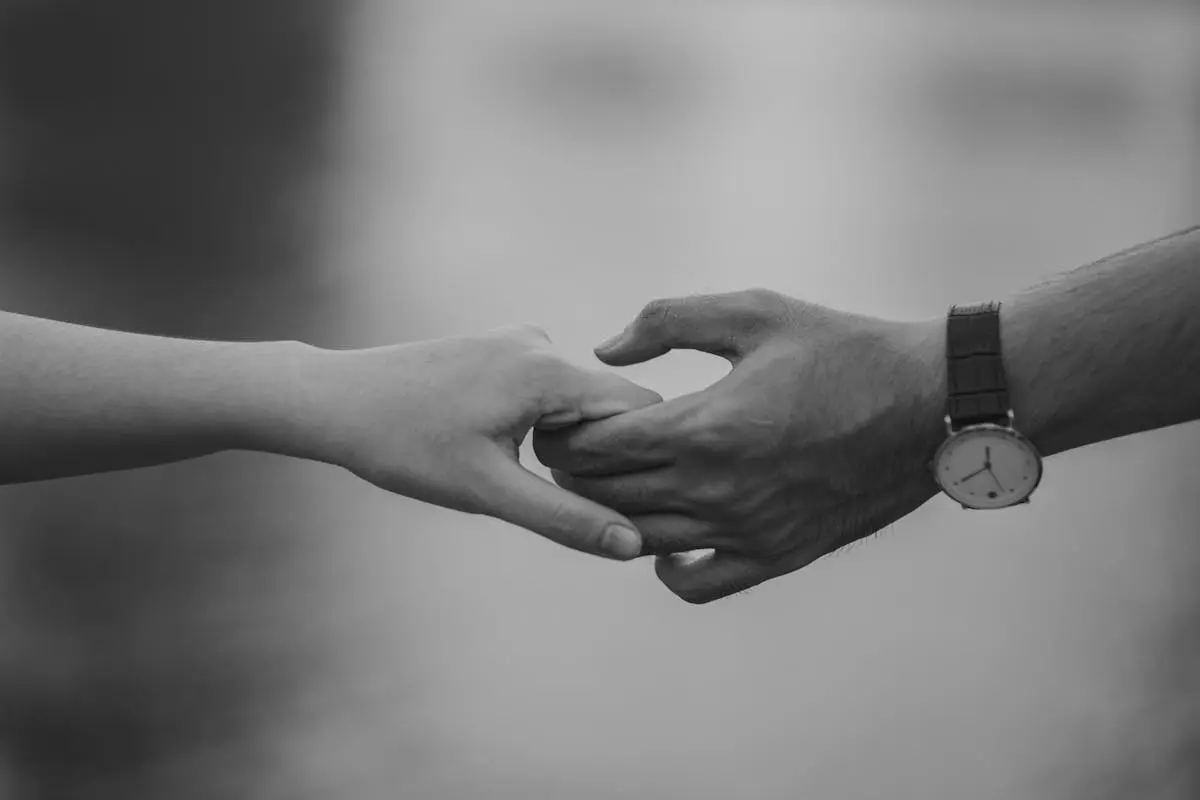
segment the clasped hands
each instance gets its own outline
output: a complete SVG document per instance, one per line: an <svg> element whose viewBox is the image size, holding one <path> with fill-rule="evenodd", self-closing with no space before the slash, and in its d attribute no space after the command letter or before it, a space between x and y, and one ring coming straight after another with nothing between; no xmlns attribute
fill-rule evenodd
<svg viewBox="0 0 1200 800"><path fill-rule="evenodd" d="M652 360L676 349L699 350L728 359L730 373L701 391L664 401L659 395L609 372L582 370L555 355L544 333L533 327L343 353L334 372L321 370L321 391L337 394L322 406L341 409L321 432L322 459L335 462L384 488L454 509L499 517L578 550L623 559L653 554L661 582L684 600L700 603L723 597L793 570L902 518L936 493L926 462L940 438L943 390L941 326L935 323L901 323L843 313L764 290L653 301L618 335L595 350L600 361L616 367ZM551 470L556 486L520 467L517 449L532 428L535 454ZM378 386L380 368L398 377L395 386Z"/></svg>

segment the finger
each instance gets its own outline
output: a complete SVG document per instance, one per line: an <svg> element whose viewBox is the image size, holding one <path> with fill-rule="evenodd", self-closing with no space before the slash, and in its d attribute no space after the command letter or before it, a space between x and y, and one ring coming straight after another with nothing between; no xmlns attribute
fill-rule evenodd
<svg viewBox="0 0 1200 800"><path fill-rule="evenodd" d="M633 559L642 553L642 540L633 523L621 515L592 501L569 492L531 473L497 448L494 457L488 459L486 475L482 480L481 499L486 513L527 529L565 546L588 553L621 560Z"/></svg>
<svg viewBox="0 0 1200 800"><path fill-rule="evenodd" d="M658 512L686 512L690 507L681 495L680 477L677 471L669 467L660 467L646 470L594 477L573 474L557 470L552 473L555 482L563 488L626 514L644 514Z"/></svg>
<svg viewBox="0 0 1200 800"><path fill-rule="evenodd" d="M673 349L693 349L724 357L735 364L782 321L787 303L781 295L764 290L749 290L742 292L656 300L646 305L626 330L596 347L596 356L608 364L616 366L635 364L661 356Z"/></svg>
<svg viewBox="0 0 1200 800"><path fill-rule="evenodd" d="M643 543L642 555L667 555L720 546L723 542L712 524L683 514L663 513L633 515L629 517L641 534Z"/></svg>
<svg viewBox="0 0 1200 800"><path fill-rule="evenodd" d="M656 574L665 586L684 601L695 604L707 603L749 589L779 574L766 562L745 556L718 551L698 555L684 553L656 558L655 566Z"/></svg>
<svg viewBox="0 0 1200 800"><path fill-rule="evenodd" d="M618 415L556 431L536 430L533 440L534 451L541 463L551 468L575 475L601 475L644 470L669 465L674 459L670 434L677 427L676 418L687 409L683 397L667 403L659 403Z"/></svg>
<svg viewBox="0 0 1200 800"><path fill-rule="evenodd" d="M542 401L541 414L535 425L542 429L556 429L584 421L598 420L659 403L663 400L660 394L612 373L582 369L565 361L556 360L539 378Z"/></svg>

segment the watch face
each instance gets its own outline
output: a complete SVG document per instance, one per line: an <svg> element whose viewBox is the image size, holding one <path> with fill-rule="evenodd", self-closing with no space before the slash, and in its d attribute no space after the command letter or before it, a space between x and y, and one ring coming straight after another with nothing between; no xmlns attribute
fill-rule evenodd
<svg viewBox="0 0 1200 800"><path fill-rule="evenodd" d="M950 497L967 507L979 509L997 509L1025 501L1036 487L1041 477L1041 458L1031 444L1020 434L1008 428L995 425L979 425L966 428L954 434L945 441L935 456L933 466L937 482Z"/></svg>

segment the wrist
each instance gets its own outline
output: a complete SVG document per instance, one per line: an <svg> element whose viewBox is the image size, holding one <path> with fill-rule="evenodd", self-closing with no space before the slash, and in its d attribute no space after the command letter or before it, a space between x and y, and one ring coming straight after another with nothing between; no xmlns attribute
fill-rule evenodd
<svg viewBox="0 0 1200 800"><path fill-rule="evenodd" d="M1000 309L1002 353L1010 404L1014 414L1014 427L1035 445L1043 456L1049 455L1054 444L1052 420L1037 396L1032 366L1036 362L1035 339L1032 334L1033 311L1029 303L1018 298L1002 302ZM945 316L911 324L906 332L910 352L914 353L921 389L915 403L921 417L928 425L928 438L934 450L946 436L944 421L948 394L946 354L946 320Z"/></svg>
<svg viewBox="0 0 1200 800"><path fill-rule="evenodd" d="M897 327L897 350L907 355L910 392L908 400L915 455L919 459L923 469L946 436L945 420L947 391L946 346L946 322L944 317L919 322L899 323Z"/></svg>
<svg viewBox="0 0 1200 800"><path fill-rule="evenodd" d="M1001 304L1001 335L1003 346L1005 371L1014 418L1014 427L1030 440L1044 458L1068 448L1058 442L1053 411L1037 393L1038 380L1034 373L1044 354L1054 344L1043 336L1040 342L1035 333L1035 324L1038 313L1035 300L1032 296L1018 296Z"/></svg>
<svg viewBox="0 0 1200 800"><path fill-rule="evenodd" d="M249 413L242 415L238 431L238 448L318 461L332 461L324 432L330 428L330 403L325 399L338 353L297 341L280 341L237 345L245 349L240 367L249 395L246 402Z"/></svg>

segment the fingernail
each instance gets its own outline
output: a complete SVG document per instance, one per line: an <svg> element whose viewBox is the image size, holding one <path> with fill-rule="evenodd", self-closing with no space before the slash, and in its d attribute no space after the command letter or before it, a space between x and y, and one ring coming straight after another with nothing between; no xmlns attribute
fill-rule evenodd
<svg viewBox="0 0 1200 800"><path fill-rule="evenodd" d="M642 544L640 535L635 531L625 526L613 524L607 527L602 537L601 546L605 553L615 558L622 559L630 559L640 555Z"/></svg>
<svg viewBox="0 0 1200 800"><path fill-rule="evenodd" d="M610 337L598 345L594 350L601 351L608 350L616 346L624 336L624 330Z"/></svg>

